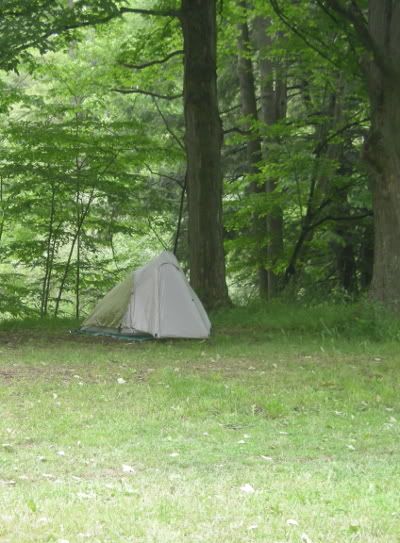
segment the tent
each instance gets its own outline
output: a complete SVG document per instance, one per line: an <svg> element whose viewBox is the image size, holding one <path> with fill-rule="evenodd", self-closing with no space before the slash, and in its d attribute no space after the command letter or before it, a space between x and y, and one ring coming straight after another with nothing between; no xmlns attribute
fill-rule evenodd
<svg viewBox="0 0 400 543"><path fill-rule="evenodd" d="M209 336L211 325L206 312L197 296L191 287L176 258L172 253L165 251L146 265L129 274L122 282L117 285L100 300L89 317L83 323L81 331L89 333L131 337L147 335L157 338L205 338Z"/></svg>

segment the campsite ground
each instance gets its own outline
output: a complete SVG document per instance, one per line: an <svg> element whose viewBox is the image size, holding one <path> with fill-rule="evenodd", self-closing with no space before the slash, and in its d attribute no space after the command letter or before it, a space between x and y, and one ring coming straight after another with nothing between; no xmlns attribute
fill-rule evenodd
<svg viewBox="0 0 400 543"><path fill-rule="evenodd" d="M297 542L302 543L373 542L386 543L399 541L400 525L400 398L399 391L400 359L397 323L383 324L368 318L357 308L275 308L267 310L233 310L216 316L215 336L208 342L172 341L134 344L68 335L68 323L38 323L4 324L0 332L0 541L12 543L45 542L200 542Z"/></svg>

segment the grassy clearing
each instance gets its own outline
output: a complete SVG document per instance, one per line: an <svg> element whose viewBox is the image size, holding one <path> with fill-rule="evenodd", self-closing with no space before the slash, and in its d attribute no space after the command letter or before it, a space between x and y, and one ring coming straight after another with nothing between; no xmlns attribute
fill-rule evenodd
<svg viewBox="0 0 400 543"><path fill-rule="evenodd" d="M70 541L74 542L266 542L276 543L399 542L400 517L400 467L399 460L400 400L399 392L400 360L396 321L385 321L359 307L291 308L276 305L265 310L258 308L232 310L215 316L216 334L209 342L128 343L72 336L67 333L69 323L5 323L0 330L0 541L14 543Z"/></svg>

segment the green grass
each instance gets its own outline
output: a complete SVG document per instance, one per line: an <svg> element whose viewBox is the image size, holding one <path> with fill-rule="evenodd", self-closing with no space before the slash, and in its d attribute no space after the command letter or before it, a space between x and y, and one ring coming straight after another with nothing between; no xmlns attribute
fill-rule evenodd
<svg viewBox="0 0 400 543"><path fill-rule="evenodd" d="M0 541L9 543L50 542L120 542L279 543L398 542L400 530L400 472L399 453L400 419L398 322L376 311L356 306L287 307L276 304L265 309L258 307L236 309L214 315L215 335L207 342L176 341L135 343L71 336L67 331L77 323L6 322L0 329ZM242 491L249 484L254 492Z"/></svg>

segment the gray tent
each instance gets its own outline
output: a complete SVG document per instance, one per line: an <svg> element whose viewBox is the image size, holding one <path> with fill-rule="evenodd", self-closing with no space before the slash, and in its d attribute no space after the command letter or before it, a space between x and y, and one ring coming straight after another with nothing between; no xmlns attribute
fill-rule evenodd
<svg viewBox="0 0 400 543"><path fill-rule="evenodd" d="M86 332L126 336L131 336L148 334L156 338L205 338L209 336L211 325L207 315L199 299L189 284L174 255L165 251L145 266L131 273L120 283L113 288L96 306L93 312L83 323L82 330Z"/></svg>

